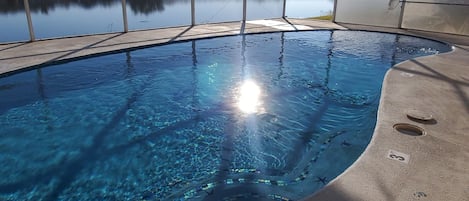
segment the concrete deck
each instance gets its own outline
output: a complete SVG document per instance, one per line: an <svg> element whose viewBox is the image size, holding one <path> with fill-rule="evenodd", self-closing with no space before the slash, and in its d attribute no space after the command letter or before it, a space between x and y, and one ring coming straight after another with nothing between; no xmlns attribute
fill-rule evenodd
<svg viewBox="0 0 469 201"><path fill-rule="evenodd" d="M343 27L326 22L320 22L314 23L308 22L307 26L299 24L295 25L287 21L281 20L265 20L263 21L250 21L243 26L241 22L233 22L192 26L169 28L121 33L104 34L76 37L20 43L0 44L0 74L3 74L48 63L75 58L111 52L121 50L185 40L220 36L231 35L237 35L241 33L257 33L278 31L285 30L292 30L335 29L344 29Z"/></svg>
<svg viewBox="0 0 469 201"><path fill-rule="evenodd" d="M277 20L248 22L245 26L238 22L203 25L132 32L107 34L39 41L30 43L16 43L0 45L0 74L7 75L15 71L53 62L109 52L183 40L246 33L255 33L288 30L343 29L354 29L391 32L430 37L455 44L455 50L449 53L419 58L400 63L388 71L384 80L381 100L378 112L378 120L371 143L359 159L342 174L317 193L305 200L352 201L422 200L469 201L469 37L375 27L362 26L346 24L339 25L331 22L294 19L286 20ZM412 136L399 133L392 127L397 123L409 123L423 128L427 133L423 136ZM409 119L406 114L410 112L417 113L424 116L432 115L435 121L417 121ZM394 156L405 156L405 162L389 159L391 151Z"/></svg>

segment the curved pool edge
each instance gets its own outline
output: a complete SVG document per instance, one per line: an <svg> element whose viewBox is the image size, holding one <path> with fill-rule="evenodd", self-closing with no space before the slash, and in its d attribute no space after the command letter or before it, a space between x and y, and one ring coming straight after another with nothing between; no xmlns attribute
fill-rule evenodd
<svg viewBox="0 0 469 201"><path fill-rule="evenodd" d="M464 124L469 121L469 72L469 48L456 47L452 52L405 61L394 66L385 76L378 114L377 124L370 144L358 160L343 173L318 192L305 200L456 200L467 200L469 193L464 184L469 183L469 173L466 167L469 167L469 127ZM242 29L239 22L224 23L132 32L124 34L116 33L40 41L29 43L0 44L0 77L10 73L34 68L52 61L63 61L136 48L186 40L232 35L237 35L242 31L246 33L263 33L279 31L286 31L277 27L258 25L249 25ZM292 28L291 32L299 29L295 25L302 25L305 30L348 29L331 22L310 20L288 19L287 21L278 19L285 26ZM425 129L427 135L418 137L398 134L392 127L397 123L408 123L417 125ZM426 114L430 112L436 120L436 124L424 124L408 119L404 111L409 108ZM406 163L388 158L390 154L407 154ZM395 31L371 27L360 30L402 33L406 31L399 30ZM160 34L158 39L154 34Z"/></svg>
<svg viewBox="0 0 469 201"><path fill-rule="evenodd" d="M355 163L325 187L305 200L432 200L446 200L463 201L469 199L469 192L467 188L469 181L469 125L469 67L469 49L455 47L451 52L408 60L396 65L387 72L383 82L383 88L378 111L377 124L370 144ZM392 128L399 123L405 123L417 126L425 130L426 135L416 136L401 133ZM408 114L415 113L432 116L433 121L425 121L409 118Z"/></svg>
<svg viewBox="0 0 469 201"><path fill-rule="evenodd" d="M33 42L26 42L8 43L0 44L0 77L3 77L53 64L66 62L86 58L121 52L167 44L177 42L182 42L195 39L203 39L247 34L266 33L285 31L331 30L346 30L346 28L331 22L318 20L317 21L309 20L285 19L276 19L245 21L247 23L237 22L227 22L189 26L172 27L155 29L130 31L126 33L111 33L38 40Z"/></svg>

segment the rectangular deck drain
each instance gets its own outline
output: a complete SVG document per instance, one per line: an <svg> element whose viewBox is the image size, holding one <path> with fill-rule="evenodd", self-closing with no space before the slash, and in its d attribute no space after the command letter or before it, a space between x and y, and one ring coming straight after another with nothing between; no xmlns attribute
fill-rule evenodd
<svg viewBox="0 0 469 201"><path fill-rule="evenodd" d="M387 156L387 158L398 161L404 163L408 164L409 160L410 160L410 156L407 154L393 150L389 150Z"/></svg>

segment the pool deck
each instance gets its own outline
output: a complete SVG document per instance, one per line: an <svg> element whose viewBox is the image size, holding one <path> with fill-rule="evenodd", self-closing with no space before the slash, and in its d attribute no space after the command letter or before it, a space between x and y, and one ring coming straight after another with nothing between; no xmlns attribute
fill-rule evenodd
<svg viewBox="0 0 469 201"><path fill-rule="evenodd" d="M453 52L413 59L398 64L388 71L384 80L378 115L378 120L372 140L362 156L349 168L320 191L304 200L365 201L386 201L390 200L403 201L423 200L434 201L469 201L469 37L396 29L345 24L335 24L328 21L293 19L274 19L270 20L249 21L245 24L233 22L118 33L85 36L17 43L0 44L0 75L6 75L51 63L129 49L184 40L219 36L282 31L333 29L341 29L381 31L422 36L441 40L456 45ZM392 127L397 123L408 123L424 129L426 134L422 136L412 136L400 133ZM432 121L422 121L409 119L406 114L415 114L422 117L432 116Z"/></svg>

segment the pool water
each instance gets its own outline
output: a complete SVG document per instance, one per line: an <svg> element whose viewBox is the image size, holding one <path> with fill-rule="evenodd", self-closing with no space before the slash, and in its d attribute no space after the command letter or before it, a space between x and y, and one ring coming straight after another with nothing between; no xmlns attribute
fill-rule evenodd
<svg viewBox="0 0 469 201"><path fill-rule="evenodd" d="M374 129L382 82L385 72L396 63L416 57L450 51L450 46L439 42L401 35L367 32L339 31L309 31L233 36L182 42L57 64L1 78L0 85L0 193L0 200L298 200L317 191L340 174L357 159L369 143Z"/></svg>

